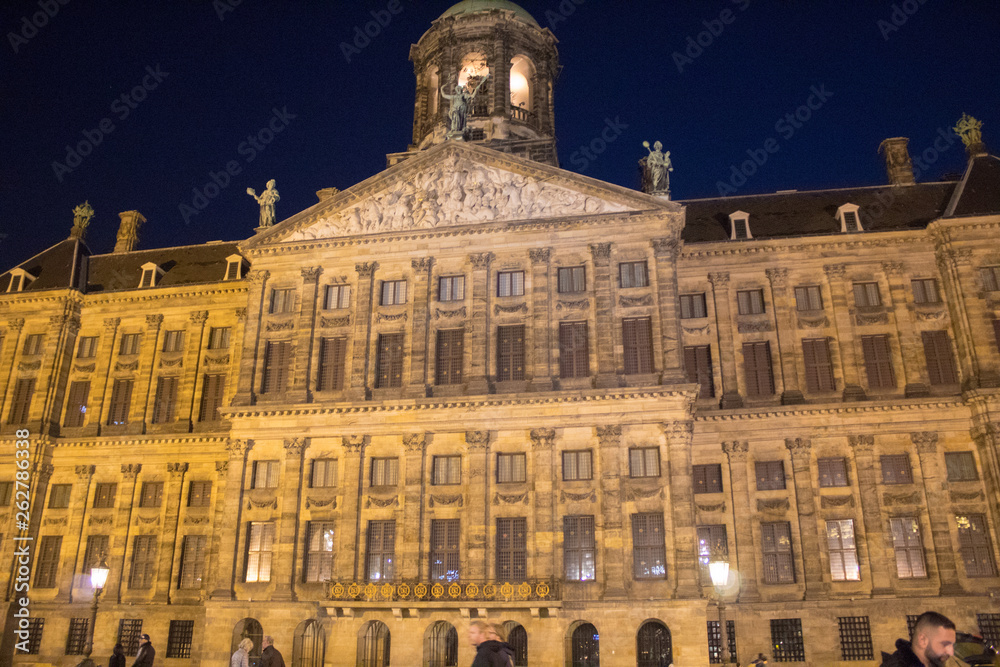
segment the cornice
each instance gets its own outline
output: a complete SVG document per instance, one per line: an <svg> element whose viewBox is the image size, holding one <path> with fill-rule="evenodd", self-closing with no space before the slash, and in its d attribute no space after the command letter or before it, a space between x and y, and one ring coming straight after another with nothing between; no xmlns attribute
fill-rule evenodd
<svg viewBox="0 0 1000 667"><path fill-rule="evenodd" d="M111 294L89 295L85 296L83 306L88 307L118 303L148 302L169 299L180 299L231 294L246 294L249 289L247 285L234 285L234 287L195 291L151 293L147 292L131 291L118 292Z"/></svg>
<svg viewBox="0 0 1000 667"><path fill-rule="evenodd" d="M153 444L217 444L224 449L229 436L214 434L210 436L201 436L191 435L187 437L180 436L176 437L151 437L127 439L110 436L105 437L99 436L85 439L77 438L63 438L59 436L52 436L50 442L53 446L68 448L104 447L111 446L118 448L135 447Z"/></svg>
<svg viewBox="0 0 1000 667"><path fill-rule="evenodd" d="M702 258L739 255L743 256L802 251L811 251L821 248L825 250L840 250L846 252L867 248L873 248L923 243L927 245L929 251L933 249L933 242L923 230L917 231L906 230L901 232L889 232L869 233L861 237L852 234L850 239L836 240L833 234L819 235L806 239L802 237L794 239L774 239L744 240L734 244L730 241L725 241L685 244L680 255L680 261Z"/></svg>
<svg viewBox="0 0 1000 667"><path fill-rule="evenodd" d="M836 415L896 412L916 412L934 409L950 409L967 407L961 399L943 400L925 401L909 403L885 403L865 405L809 407L805 406L776 406L768 408L694 416L694 421L707 423L750 421L795 416L809 416Z"/></svg>

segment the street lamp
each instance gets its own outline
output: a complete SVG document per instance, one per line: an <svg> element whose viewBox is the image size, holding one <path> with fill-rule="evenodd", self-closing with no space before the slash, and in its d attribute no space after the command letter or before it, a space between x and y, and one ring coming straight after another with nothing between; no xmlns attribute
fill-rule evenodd
<svg viewBox="0 0 1000 667"><path fill-rule="evenodd" d="M723 589L728 583L730 566L728 561L714 561L709 563L709 570L711 579L718 596L717 604L719 613L720 635L723 660L723 664L727 664L731 661L728 641L728 635L725 616L725 605L723 597Z"/></svg>
<svg viewBox="0 0 1000 667"><path fill-rule="evenodd" d="M91 616L88 631L88 640L85 647L85 658L77 667L93 667L94 664L90 657L93 649L93 642L95 631L99 599L101 593L106 583L110 570L106 562L104 553L100 555L98 564L93 566L90 573L91 583L94 590L94 599L91 608Z"/></svg>

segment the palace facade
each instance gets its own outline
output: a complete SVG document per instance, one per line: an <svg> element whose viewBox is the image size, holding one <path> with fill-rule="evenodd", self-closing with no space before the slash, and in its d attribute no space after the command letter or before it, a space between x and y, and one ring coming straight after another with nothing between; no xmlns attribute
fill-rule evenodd
<svg viewBox="0 0 1000 667"><path fill-rule="evenodd" d="M241 639L271 634L291 667L469 664L465 627L477 617L506 625L520 665L678 666L722 662L722 631L742 665L762 651L773 661L804 665L874 665L916 615L931 607L1000 642L998 543L1000 495L1000 160L985 151L974 124L962 126L970 161L960 180L915 184L905 138L884 141L888 185L677 202L560 170L554 148L552 82L559 68L554 37L521 8L503 0L465 0L443 14L411 50L417 78L413 144L388 158L388 169L344 191L320 190L317 204L239 242L141 250L141 213L124 211L115 251L95 255L84 240L92 210L79 207L70 237L0 276L0 579L6 623L0 662L21 665L76 665L93 630L93 659L103 662L119 640L134 656L139 633L149 633L163 666L224 664ZM27 653L13 655L18 606L17 536L32 539ZM445 97L456 82L480 87L462 136L453 136ZM30 521L21 526L14 444L29 432ZM104 558L110 570L92 629L90 569ZM719 559L731 564L729 585L713 589L706 564Z"/></svg>

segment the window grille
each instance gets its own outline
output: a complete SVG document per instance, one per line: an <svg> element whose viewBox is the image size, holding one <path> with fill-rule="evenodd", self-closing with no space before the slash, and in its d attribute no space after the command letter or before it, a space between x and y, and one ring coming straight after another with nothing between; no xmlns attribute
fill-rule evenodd
<svg viewBox="0 0 1000 667"><path fill-rule="evenodd" d="M776 662L805 662L805 655L803 637L800 618L793 619L774 619L770 620L773 655Z"/></svg>
<svg viewBox="0 0 1000 667"><path fill-rule="evenodd" d="M464 329L458 329L454 330L438 330L437 337L435 367L435 384L439 386L463 384L464 338Z"/></svg>
<svg viewBox="0 0 1000 667"><path fill-rule="evenodd" d="M189 486L188 507L206 507L210 505L212 481L191 481Z"/></svg>
<svg viewBox="0 0 1000 667"><path fill-rule="evenodd" d="M819 478L819 486L824 488L835 487L848 487L847 466L846 459L842 457L834 457L832 458L822 458L818 460Z"/></svg>
<svg viewBox="0 0 1000 667"><path fill-rule="evenodd" d="M908 454L902 454L898 455L882 455L880 458L883 484L909 484L913 483L912 472Z"/></svg>
<svg viewBox="0 0 1000 667"><path fill-rule="evenodd" d="M723 658L721 632L719 621L708 621L709 653L709 664L723 664ZM735 621L726 620L727 632L727 636L730 654L730 663L739 664L736 647Z"/></svg>
<svg viewBox="0 0 1000 667"><path fill-rule="evenodd" d="M672 640L670 630L663 624L656 621L646 621L639 629L637 633L637 667L667 667L673 663L672 646Z"/></svg>
<svg viewBox="0 0 1000 667"><path fill-rule="evenodd" d="M781 490L786 488L784 468L784 463L781 459L772 461L759 461L755 462L755 469L758 491L773 490Z"/></svg>
<svg viewBox="0 0 1000 667"><path fill-rule="evenodd" d="M139 647L139 637L142 632L142 627L143 623L142 619L121 619L119 624L118 643L122 645L126 656L136 655Z"/></svg>
<svg viewBox="0 0 1000 667"><path fill-rule="evenodd" d="M380 305L385 306L399 305L407 303L407 284L405 280L399 280L395 281L382 281L381 300Z"/></svg>
<svg viewBox="0 0 1000 667"><path fill-rule="evenodd" d="M639 579L662 579L667 577L666 567L664 526L662 513L638 513L632 515L632 526L634 569L634 578Z"/></svg>
<svg viewBox="0 0 1000 667"><path fill-rule="evenodd" d="M333 310L346 309L350 307L350 285L327 285L326 290L324 304L324 310Z"/></svg>
<svg viewBox="0 0 1000 667"><path fill-rule="evenodd" d="M563 541L564 551L564 573L567 581L591 581L595 579L596 573L596 549L594 516L565 516Z"/></svg>
<svg viewBox="0 0 1000 667"><path fill-rule="evenodd" d="M166 657L173 658L190 659L193 642L194 621L190 620L170 620Z"/></svg>
<svg viewBox="0 0 1000 667"><path fill-rule="evenodd" d="M761 523L762 546L764 573L764 583L771 584L795 583L795 578L790 527L788 522Z"/></svg>
<svg viewBox="0 0 1000 667"><path fill-rule="evenodd" d="M98 483L95 487L95 492L93 506L96 509L105 509L114 507L117 488L117 483Z"/></svg>
<svg viewBox="0 0 1000 667"><path fill-rule="evenodd" d="M853 617L838 617L842 660L847 661L861 661L874 659L869 616L855 616Z"/></svg>
<svg viewBox="0 0 1000 667"><path fill-rule="evenodd" d="M366 570L367 580L373 582L390 581L395 578L394 566L395 562L394 553L396 532L394 520L373 520L368 522L366 561Z"/></svg>
<svg viewBox="0 0 1000 667"><path fill-rule="evenodd" d="M188 535L183 537L183 543L179 589L200 589L203 581L207 542L207 537L203 535Z"/></svg>
<svg viewBox="0 0 1000 667"><path fill-rule="evenodd" d="M70 622L65 653L67 655L84 655L86 650L86 646L89 635L89 618L71 618Z"/></svg>
<svg viewBox="0 0 1000 667"><path fill-rule="evenodd" d="M955 516L958 529L961 558L965 565L967 577L991 577L996 576L997 572L989 537L987 525L984 514L967 514Z"/></svg>
<svg viewBox="0 0 1000 667"><path fill-rule="evenodd" d="M497 327L497 381L522 381L525 377L525 325L515 325Z"/></svg>
<svg viewBox="0 0 1000 667"><path fill-rule="evenodd" d="M600 664L599 651L599 636L596 627L589 623L583 623L574 630L571 639L571 667L595 667Z"/></svg>
<svg viewBox="0 0 1000 667"><path fill-rule="evenodd" d="M692 468L694 488L694 494L709 493L717 493L723 491L722 481L721 464L707 464L705 465L694 465Z"/></svg>
<svg viewBox="0 0 1000 667"><path fill-rule="evenodd" d="M496 577L498 582L512 583L523 582L526 578L526 563L527 559L526 536L526 519L522 517L513 517L511 518L497 518L497 572Z"/></svg>
<svg viewBox="0 0 1000 667"><path fill-rule="evenodd" d="M377 371L375 384L376 388L401 387L404 361L404 334L400 333L393 334L379 334L376 353L376 367Z"/></svg>
<svg viewBox="0 0 1000 667"><path fill-rule="evenodd" d="M460 550L460 519L432 519L431 524L430 567L430 577L431 581L448 582L459 581L461 561Z"/></svg>
<svg viewBox="0 0 1000 667"><path fill-rule="evenodd" d="M129 582L129 588L138 590L151 588L155 580L157 559L157 552L156 537L152 535L141 535L134 538L130 577Z"/></svg>

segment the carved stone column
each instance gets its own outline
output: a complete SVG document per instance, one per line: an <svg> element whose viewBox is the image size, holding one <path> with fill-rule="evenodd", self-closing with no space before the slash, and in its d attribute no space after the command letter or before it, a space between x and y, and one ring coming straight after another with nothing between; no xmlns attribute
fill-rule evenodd
<svg viewBox="0 0 1000 667"><path fill-rule="evenodd" d="M752 501L747 464L749 445L748 441L731 441L722 443L722 449L727 454L730 482L730 507L732 511L734 531L736 561L733 569L737 570L740 582L739 599L744 602L758 602L760 597L757 585L757 552L754 542L753 527L748 515L742 515L743 509L752 507Z"/></svg>
<svg viewBox="0 0 1000 667"><path fill-rule="evenodd" d="M181 544L178 535L179 515L185 475L189 467L187 462L167 463L168 480L163 491L163 528L161 532L161 547L158 552L158 563L153 602L167 602L177 587L174 577L174 568L175 556L179 557Z"/></svg>
<svg viewBox="0 0 1000 667"><path fill-rule="evenodd" d="M469 509L465 514L468 518L466 526L469 578L473 580L484 579L495 580L496 574L491 566L489 542L490 530L490 503L491 481L489 459L490 431L468 431L464 433L469 460L470 477L468 489Z"/></svg>
<svg viewBox="0 0 1000 667"><path fill-rule="evenodd" d="M245 481L247 456L253 445L253 441L233 439L228 441L226 447L230 457L225 472L225 488L217 490L217 495L222 497L222 509L220 513L218 501L212 542L218 556L215 575L215 588L210 595L213 600L234 600L234 585L237 574L236 567L238 561L242 519L242 510L243 490Z"/></svg>
<svg viewBox="0 0 1000 667"><path fill-rule="evenodd" d="M72 303L66 303L62 314L49 317L49 334L46 338L44 357L47 362L41 369L35 391L38 398L37 405L41 407L40 413L40 428L35 432L49 434L58 434L67 385L65 379L69 372L75 350L75 342L80 323L79 314Z"/></svg>
<svg viewBox="0 0 1000 667"><path fill-rule="evenodd" d="M943 457L938 450L938 434L934 432L915 432L910 434L911 440L917 449L926 500L926 505L931 529L933 546L941 586L940 595L959 595L964 593L958 578L957 563L954 552L950 529L954 520L950 499L946 492L946 468Z"/></svg>
<svg viewBox="0 0 1000 667"><path fill-rule="evenodd" d="M872 597L888 596L892 594L892 570L891 565L894 561L894 551L890 551L891 543L891 535L885 529L886 520L883 516L878 490L878 485L880 481L879 468L873 455L874 435L855 435L847 437L854 454L854 462L856 467L868 556L872 579Z"/></svg>
<svg viewBox="0 0 1000 667"><path fill-rule="evenodd" d="M720 407L724 409L734 409L743 407L743 399L739 393L737 371L734 330L735 323L731 310L730 285L730 273L718 272L709 274L708 278L712 286L718 344L719 362L721 366L722 392Z"/></svg>
<svg viewBox="0 0 1000 667"><path fill-rule="evenodd" d="M410 260L413 271L413 287L412 291L413 305L413 318L410 363L410 383L407 393L409 397L422 398L429 394L433 381L429 374L429 362L434 349L430 331L431 305L434 300L434 286L432 276L434 261L433 256Z"/></svg>
<svg viewBox="0 0 1000 667"><path fill-rule="evenodd" d="M770 268L765 270L770 286L773 316L777 334L778 356L782 378L782 387L781 402L785 405L805 403L797 361L796 323L794 320L795 306L788 287L788 268Z"/></svg>
<svg viewBox="0 0 1000 667"><path fill-rule="evenodd" d="M686 382L683 359L681 322L679 308L679 293L676 265L684 242L676 238L658 238L652 240L655 260L656 302L660 320L661 339L660 343L663 360L663 380L664 384Z"/></svg>
<svg viewBox="0 0 1000 667"><path fill-rule="evenodd" d="M345 489L343 510L340 515L342 519L340 530L340 546L337 553L344 556L336 558L335 562L339 564L335 579L357 581L361 570L361 541L365 538L361 520L362 506L362 496L365 486L365 451L371 439L371 435L344 435L342 441L345 462L343 476ZM353 529L348 525L352 517L354 521ZM350 491L353 484L354 490Z"/></svg>
<svg viewBox="0 0 1000 667"><path fill-rule="evenodd" d="M122 591L127 588L127 577L130 573L126 560L129 544L132 538L130 521L133 507L135 503L136 478L141 469L141 464L121 464L122 481L119 485L116 511L114 513L114 528L112 534L111 554L108 559L108 563L112 572L117 571L118 575L117 579L108 578L108 583L104 591L108 601L114 599L121 603Z"/></svg>
<svg viewBox="0 0 1000 667"><path fill-rule="evenodd" d="M619 383L616 366L615 349L615 333L616 329L614 295L610 266L611 242L590 245L594 268L593 285L595 304L595 330L592 339L596 348L597 370L596 384L597 388L608 387L617 387Z"/></svg>
<svg viewBox="0 0 1000 667"><path fill-rule="evenodd" d="M669 488L673 526L673 541L676 567L675 580L675 597L693 599L701 596L700 581L697 556L697 539L695 521L692 463L691 454L693 434L693 423L689 421L667 423L663 425L667 443L669 466Z"/></svg>
<svg viewBox="0 0 1000 667"><path fill-rule="evenodd" d="M552 306L555 296L551 294L550 263L551 248L546 248L529 249L531 264L531 319L527 335L528 347L531 351L531 386L533 390L547 391L558 385L559 373L558 367L554 363L554 352L557 348L556 340L558 323L552 320Z"/></svg>
<svg viewBox="0 0 1000 667"><path fill-rule="evenodd" d="M491 294L490 289L490 268L495 254L487 252L469 256L473 268L472 277L472 316L467 322L468 329L465 336L466 343L471 349L471 358L470 369L467 385L469 394L486 394L489 389L488 372L490 367L492 328L490 313Z"/></svg>
<svg viewBox="0 0 1000 667"><path fill-rule="evenodd" d="M296 600L294 585L297 580L294 564L304 561L298 551L300 526L299 513L303 483L303 453L310 443L308 438L284 439L285 458L283 475L278 500L280 511L272 576L275 586L271 599L277 601Z"/></svg>
<svg viewBox="0 0 1000 667"><path fill-rule="evenodd" d="M312 393L315 388L316 372L315 348L317 344L316 323L320 306L319 280L324 270L321 266L301 268L301 276L303 281L301 307L296 322L295 341L296 359L293 365L294 371L291 383L291 390L288 396L289 402L311 402Z"/></svg>
<svg viewBox="0 0 1000 667"><path fill-rule="evenodd" d="M375 303L375 274L380 265L374 262L358 263L355 267L359 277L357 287L355 321L352 346L353 352L350 368L350 383L345 395L352 400L363 400L371 397L370 379L374 371L370 366L374 361L374 354L372 336L372 320Z"/></svg>
<svg viewBox="0 0 1000 667"><path fill-rule="evenodd" d="M250 270L247 275L250 285L247 300L247 308L248 314L241 343L243 347L239 355L240 369L236 395L233 398L233 405L238 406L252 405L256 395L255 390L257 380L258 370L263 362L263 342L260 335L261 324L264 318L266 301L266 288L270 273L265 270ZM237 343L233 343L234 352Z"/></svg>
<svg viewBox="0 0 1000 667"><path fill-rule="evenodd" d="M556 433L555 429L547 428L537 428L530 431L534 474L533 503L534 510L533 557L529 558L529 578L548 579L558 575L563 571L554 563L556 535L560 528L556 525L554 484L556 467L554 448Z"/></svg>
<svg viewBox="0 0 1000 667"><path fill-rule="evenodd" d="M843 400L866 400L866 393L862 387L858 362L856 352L852 309L849 304L844 282L846 267L843 263L823 266L828 279L838 343L844 381Z"/></svg>
<svg viewBox="0 0 1000 667"><path fill-rule="evenodd" d="M786 438L785 445L791 454L797 513L801 539L801 552L803 556L805 593L805 600L822 599L829 591L829 584L823 574L821 561L817 556L821 551L821 542L817 524L818 520L811 468L811 440L799 438Z"/></svg>
<svg viewBox="0 0 1000 667"><path fill-rule="evenodd" d="M596 530L603 532L603 537L599 542L603 547L604 573L603 571L604 599L626 599L630 580L626 574L626 564L629 560L625 548L625 540L622 498L623 492L622 476L627 473L621 470L622 449L621 442L622 429L620 425L596 426L596 434L599 444L597 455L601 472L600 493L601 516L597 518Z"/></svg>

